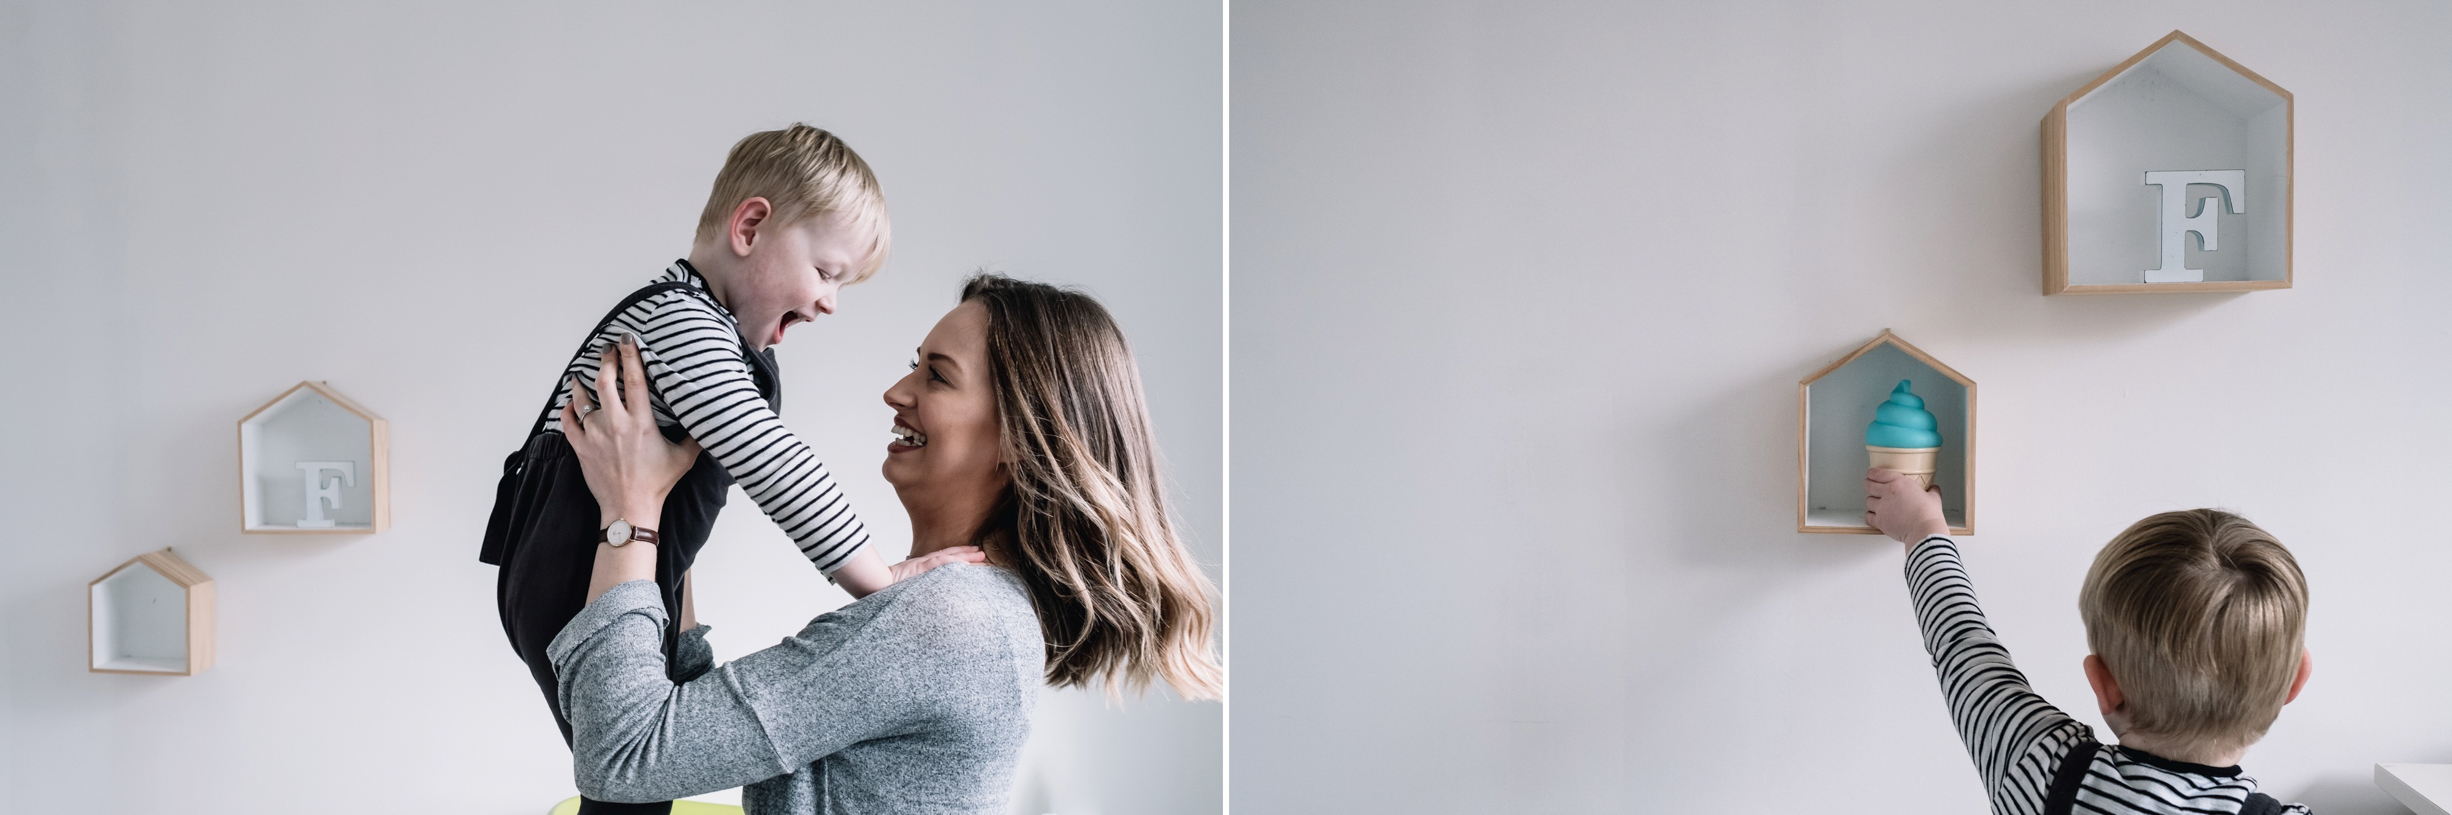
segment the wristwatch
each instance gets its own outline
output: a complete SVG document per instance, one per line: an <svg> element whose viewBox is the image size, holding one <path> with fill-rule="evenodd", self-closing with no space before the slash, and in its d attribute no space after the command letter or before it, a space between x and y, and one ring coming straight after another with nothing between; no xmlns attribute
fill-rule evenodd
<svg viewBox="0 0 2452 815"><path fill-rule="evenodd" d="M653 544L658 543L657 533L653 530L634 526L625 519L616 519L604 532L603 541L614 548L622 547L633 541L637 541Z"/></svg>

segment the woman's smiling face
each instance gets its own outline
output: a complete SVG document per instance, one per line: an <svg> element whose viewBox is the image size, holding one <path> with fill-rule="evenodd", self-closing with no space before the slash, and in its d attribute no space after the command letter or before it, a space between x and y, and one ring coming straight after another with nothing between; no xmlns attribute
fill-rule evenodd
<svg viewBox="0 0 2452 815"><path fill-rule="evenodd" d="M951 512L956 517L987 512L1010 484L1010 476L1002 465L996 401L987 359L987 311L979 302L965 301L943 317L918 347L911 372L885 391L884 400L894 410L893 441L889 443L882 473L915 517L924 512Z"/></svg>

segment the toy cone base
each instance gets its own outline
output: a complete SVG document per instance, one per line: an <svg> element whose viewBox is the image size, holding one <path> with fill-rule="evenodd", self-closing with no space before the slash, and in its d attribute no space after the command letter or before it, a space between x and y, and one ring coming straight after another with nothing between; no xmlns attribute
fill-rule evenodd
<svg viewBox="0 0 2452 815"><path fill-rule="evenodd" d="M1925 488L1932 487L1940 447L1920 448L1895 448L1867 445L1871 468L1889 469L1913 477Z"/></svg>

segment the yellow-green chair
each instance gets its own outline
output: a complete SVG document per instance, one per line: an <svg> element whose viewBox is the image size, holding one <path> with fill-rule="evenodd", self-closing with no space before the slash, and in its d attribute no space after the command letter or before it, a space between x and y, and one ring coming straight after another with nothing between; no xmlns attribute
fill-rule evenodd
<svg viewBox="0 0 2452 815"><path fill-rule="evenodd" d="M671 811L672 815L742 815L744 811L740 806L683 800L674 802ZM581 800L575 796L557 804L549 811L549 815L576 815Z"/></svg>

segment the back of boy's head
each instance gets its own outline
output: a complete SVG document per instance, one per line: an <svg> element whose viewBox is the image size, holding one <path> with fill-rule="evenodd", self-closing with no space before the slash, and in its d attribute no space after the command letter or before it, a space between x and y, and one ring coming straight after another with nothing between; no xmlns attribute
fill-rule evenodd
<svg viewBox="0 0 2452 815"><path fill-rule="evenodd" d="M2262 737L2285 703L2299 667L2308 597L2304 578L2292 555L2273 536L2240 516L2209 508L2154 514L2129 527L2100 551L2087 576L2079 601L2091 648L2109 669L2121 690L2131 731L2223 749L2243 748Z"/></svg>
<svg viewBox="0 0 2452 815"><path fill-rule="evenodd" d="M882 190L869 166L850 148L830 132L797 123L783 129L754 133L740 140L732 149L715 182L697 228L695 240L703 244L721 238L737 206L752 197L765 197L774 211L767 222L775 228L831 213L843 213L852 225L873 233L873 247L847 283L865 280L884 264L890 245L890 226Z"/></svg>

